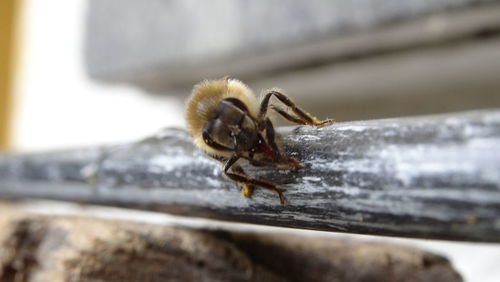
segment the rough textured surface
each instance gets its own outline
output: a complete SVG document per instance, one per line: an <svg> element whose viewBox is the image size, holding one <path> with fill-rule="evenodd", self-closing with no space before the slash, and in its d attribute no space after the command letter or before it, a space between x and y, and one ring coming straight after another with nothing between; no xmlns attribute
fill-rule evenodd
<svg viewBox="0 0 500 282"><path fill-rule="evenodd" d="M16 213L8 215L13 210L0 209L6 216L0 219L0 281L214 281L461 281L460 275L455 272L446 258L410 247L396 245L350 240L342 240L274 234L235 233L194 230L82 218L52 217L38 217Z"/></svg>
<svg viewBox="0 0 500 282"><path fill-rule="evenodd" d="M301 228L383 235L494 242L500 242L500 112L492 110L433 116L341 123L322 128L301 127L281 129L285 151L299 160L305 168L297 172L267 168L248 168L251 175L274 181L284 189L288 204L282 207L273 193L260 189L250 198L241 197L237 185L222 177L220 164L194 149L189 136L182 130L167 129L152 137L136 143L71 151L28 155L5 155L0 158L0 195L7 197L36 197L126 206L229 220Z"/></svg>
<svg viewBox="0 0 500 282"><path fill-rule="evenodd" d="M449 264L446 258L414 249L398 245L375 243L366 243L354 240L331 240L284 235L283 234L267 235L228 233L222 233L222 235L250 256L252 260L259 262L275 273L282 273L290 281L455 281L460 280L459 275L449 270Z"/></svg>

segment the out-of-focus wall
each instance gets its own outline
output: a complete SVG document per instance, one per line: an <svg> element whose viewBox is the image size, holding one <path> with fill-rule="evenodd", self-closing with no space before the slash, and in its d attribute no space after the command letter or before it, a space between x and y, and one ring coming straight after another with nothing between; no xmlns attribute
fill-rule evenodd
<svg viewBox="0 0 500 282"><path fill-rule="evenodd" d="M227 75L242 79L258 92L273 87L280 87L309 111L341 121L436 113L495 107L500 107L499 87L500 55L500 2L493 0L473 0L395 1L391 0L331 1L235 1L221 0L208 2L176 0L156 0L147 2L90 0L85 45L87 71L94 79L110 83L129 83L163 95L187 94L191 85L204 78L219 78Z"/></svg>

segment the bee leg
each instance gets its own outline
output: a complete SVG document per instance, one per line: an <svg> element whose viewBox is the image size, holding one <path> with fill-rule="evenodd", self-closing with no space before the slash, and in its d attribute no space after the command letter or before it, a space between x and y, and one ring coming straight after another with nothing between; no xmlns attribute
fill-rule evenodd
<svg viewBox="0 0 500 282"><path fill-rule="evenodd" d="M235 173L229 172L229 169L234 170L231 168L240 157L239 155L234 155L227 161L224 167L224 174L232 180L237 182L243 185L244 187L248 185L257 186L273 191L278 195L281 205L285 205L285 202L282 190L276 187L276 185L270 182L265 180L252 178L245 173L240 171L239 173ZM238 169L235 170L238 172Z"/></svg>
<svg viewBox="0 0 500 282"><path fill-rule="evenodd" d="M251 184L243 184L242 191L241 189L241 194L246 197L251 197L252 194L255 188L255 186ZM245 171L238 165L234 165L230 168L234 171L239 174L241 174L246 175Z"/></svg>
<svg viewBox="0 0 500 282"><path fill-rule="evenodd" d="M284 94L280 92L273 90L266 94L263 99L260 106L260 110L259 117L262 118L265 116L269 103L270 97L274 96L284 104L291 108L291 109L297 117L293 117L284 111L278 109L274 107L275 110L286 119L292 122L299 124L310 125L318 127L324 126L330 124L334 120L328 119L321 121L315 117L299 108L293 101Z"/></svg>
<svg viewBox="0 0 500 282"><path fill-rule="evenodd" d="M289 121L295 123L299 124L303 124L303 121L300 119L292 116L286 112L286 111L274 106L271 106L273 110L277 112L283 117Z"/></svg>
<svg viewBox="0 0 500 282"><path fill-rule="evenodd" d="M269 146L281 157L281 153L279 150L275 141L275 133L274 128L269 118L266 118L265 122L264 120L264 128L266 132L266 136L268 141Z"/></svg>
<svg viewBox="0 0 500 282"><path fill-rule="evenodd" d="M297 170L301 168L301 166L299 162L295 159L290 157L284 157L279 150L275 141L275 133L274 128L270 120L267 118L265 121L265 125L266 135L269 145L278 155L280 159L280 162L283 163L288 164L292 170Z"/></svg>
<svg viewBox="0 0 500 282"><path fill-rule="evenodd" d="M249 157L241 156L243 158L247 160L252 166L261 167L276 167L277 165L277 163L272 161L259 160L255 160L255 159Z"/></svg>

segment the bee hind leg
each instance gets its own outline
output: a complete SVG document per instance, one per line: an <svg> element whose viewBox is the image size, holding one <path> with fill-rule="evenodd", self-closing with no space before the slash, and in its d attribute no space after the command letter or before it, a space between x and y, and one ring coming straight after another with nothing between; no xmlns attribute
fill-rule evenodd
<svg viewBox="0 0 500 282"><path fill-rule="evenodd" d="M252 194L255 188L255 186L251 184L243 184L242 182L242 187L241 194L246 197L251 197ZM245 171L238 165L233 165L231 169L237 173L241 175L246 175Z"/></svg>
<svg viewBox="0 0 500 282"><path fill-rule="evenodd" d="M253 191L254 187L257 186L270 190L274 192L278 195L281 205L285 205L285 201L284 197L283 192L280 188L277 188L277 185L268 181L260 179L252 178L245 173L241 167L238 170L238 166L231 168L240 157L236 155L229 159L226 163L224 167L224 174L232 180L241 184L243 187L242 193L247 193L249 197ZM229 172L230 169L237 173Z"/></svg>
<svg viewBox="0 0 500 282"><path fill-rule="evenodd" d="M317 118L306 112L299 107L288 97L284 94L278 91L274 90L266 94L262 100L260 107L259 117L265 116L267 109L269 105L269 101L272 96L276 97L276 98L292 110L296 117L294 117L283 110L274 107L272 108L286 119L294 123L305 125L310 125L320 127L327 125L333 122L330 118L322 121L317 119Z"/></svg>

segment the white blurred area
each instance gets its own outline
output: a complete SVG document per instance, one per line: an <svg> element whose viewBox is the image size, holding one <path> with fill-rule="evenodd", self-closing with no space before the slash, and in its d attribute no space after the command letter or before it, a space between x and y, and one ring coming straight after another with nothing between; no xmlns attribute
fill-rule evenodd
<svg viewBox="0 0 500 282"><path fill-rule="evenodd" d="M183 126L183 102L177 99L144 94L140 90L127 85L104 85L90 80L85 73L83 59L83 46L86 0L54 0L46 1L24 0L20 33L20 56L14 89L14 114L13 149L17 151L38 151L134 140L153 134L161 128L169 126Z"/></svg>

